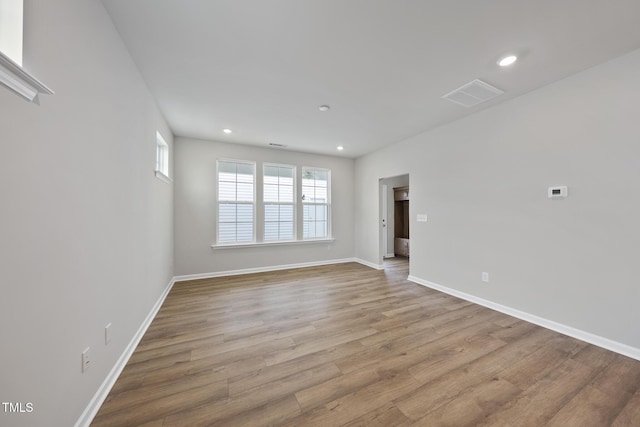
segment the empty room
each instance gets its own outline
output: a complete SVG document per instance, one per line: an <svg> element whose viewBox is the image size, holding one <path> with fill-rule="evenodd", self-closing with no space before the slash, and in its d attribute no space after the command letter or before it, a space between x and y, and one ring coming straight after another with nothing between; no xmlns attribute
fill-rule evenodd
<svg viewBox="0 0 640 427"><path fill-rule="evenodd" d="M0 197L0 427L166 426L640 426L640 284L636 272L640 243L640 109L640 2L634 0L79 0L0 0Z"/></svg>

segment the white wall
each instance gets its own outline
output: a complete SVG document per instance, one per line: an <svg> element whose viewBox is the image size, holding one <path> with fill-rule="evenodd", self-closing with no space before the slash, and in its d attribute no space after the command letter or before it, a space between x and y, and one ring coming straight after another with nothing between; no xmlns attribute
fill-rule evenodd
<svg viewBox="0 0 640 427"><path fill-rule="evenodd" d="M41 107L27 102L0 87L0 122L2 154L0 158L0 322L0 400L4 402L32 402L33 413L6 415L0 406L0 426L73 426L173 276L172 187L154 177L156 128L171 145L173 137L99 0L58 0L54 1L25 1L24 66L55 91L55 96L41 96ZM81 374L81 351L91 346L91 368ZM108 347L104 343L104 326L112 321L113 338Z"/></svg>
<svg viewBox="0 0 640 427"><path fill-rule="evenodd" d="M379 178L409 171L411 178L411 272L413 276L598 335L640 349L640 311L637 306L640 296L637 273L638 249L640 245L640 185L638 160L640 156L640 128L638 124L638 95L640 87L640 50L629 54L528 94L381 150L356 160L356 256L372 262L378 261L378 201L364 195L377 193ZM547 199L547 186L568 185L569 197L563 201ZM428 213L429 223L416 223L416 213ZM490 272L490 284L483 284L480 280L482 271Z"/></svg>
<svg viewBox="0 0 640 427"><path fill-rule="evenodd" d="M215 273L234 270L352 258L354 254L353 214L354 210L354 161L350 159L219 142L177 138L175 145L175 259L176 275L185 275ZM216 159L250 160L258 162L256 171L261 172L262 162L269 162L331 169L332 195L332 230L335 243L315 243L275 246L225 249L212 249L211 245L215 243L216 189Z"/></svg>

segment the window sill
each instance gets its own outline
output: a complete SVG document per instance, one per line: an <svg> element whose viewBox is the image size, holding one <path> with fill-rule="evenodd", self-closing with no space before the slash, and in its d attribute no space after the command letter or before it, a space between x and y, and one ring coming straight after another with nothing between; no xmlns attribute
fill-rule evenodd
<svg viewBox="0 0 640 427"><path fill-rule="evenodd" d="M38 96L40 93L45 94L53 94L54 92L1 52L0 53L0 82L9 89L18 95L32 103L39 104Z"/></svg>
<svg viewBox="0 0 640 427"><path fill-rule="evenodd" d="M280 246L293 245L306 244L327 243L331 243L335 242L336 238L326 238L322 239L295 240L289 241L279 241L257 242L244 243L224 244L213 244L210 246L214 249L232 249L250 247L259 247Z"/></svg>
<svg viewBox="0 0 640 427"><path fill-rule="evenodd" d="M163 173L159 171L155 171L155 176L162 181L167 183L169 184L173 182L173 180L169 177Z"/></svg>

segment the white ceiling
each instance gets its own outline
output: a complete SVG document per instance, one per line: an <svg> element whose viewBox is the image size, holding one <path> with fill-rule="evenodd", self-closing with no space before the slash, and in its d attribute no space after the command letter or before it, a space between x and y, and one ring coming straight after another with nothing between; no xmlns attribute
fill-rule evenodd
<svg viewBox="0 0 640 427"><path fill-rule="evenodd" d="M292 150L356 157L522 94L640 47L640 0L120 0L102 0L175 135L265 146L271 142L287 145ZM493 100L467 110L440 97L477 77L506 92ZM516 53L521 59L510 68L502 69L495 64L504 53ZM332 106L328 113L317 110L322 103ZM232 128L232 135L222 134L222 128ZM336 146L343 145L345 150L337 153Z"/></svg>

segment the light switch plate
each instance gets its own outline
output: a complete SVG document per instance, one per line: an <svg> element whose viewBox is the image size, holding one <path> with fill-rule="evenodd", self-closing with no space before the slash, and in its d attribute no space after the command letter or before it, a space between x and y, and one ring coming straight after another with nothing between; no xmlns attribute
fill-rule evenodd
<svg viewBox="0 0 640 427"><path fill-rule="evenodd" d="M427 222L428 216L427 218L427 214L417 214L417 222Z"/></svg>

